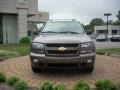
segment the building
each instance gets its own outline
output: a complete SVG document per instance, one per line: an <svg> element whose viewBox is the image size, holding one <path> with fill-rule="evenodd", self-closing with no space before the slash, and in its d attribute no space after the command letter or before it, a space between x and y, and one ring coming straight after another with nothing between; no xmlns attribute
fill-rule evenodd
<svg viewBox="0 0 120 90"><path fill-rule="evenodd" d="M18 43L21 38L27 36L27 32L32 28L29 27L28 29L29 24L30 26L33 25L28 23L40 22L44 22L48 20L49 18L49 13L45 12L39 12L38 9L38 0L0 0L0 44L11 43Z"/></svg>
<svg viewBox="0 0 120 90"><path fill-rule="evenodd" d="M120 26L114 25L109 25L108 28L108 35L120 35ZM96 26L94 27L96 36L100 35L101 34L107 34L107 26L105 25L103 26Z"/></svg>

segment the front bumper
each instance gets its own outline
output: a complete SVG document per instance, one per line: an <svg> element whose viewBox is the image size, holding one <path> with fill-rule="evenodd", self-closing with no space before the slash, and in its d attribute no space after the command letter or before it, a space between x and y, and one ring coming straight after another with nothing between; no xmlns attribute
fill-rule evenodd
<svg viewBox="0 0 120 90"><path fill-rule="evenodd" d="M52 57L48 56L45 56L45 54L40 54L32 53L31 51L30 55L31 63L32 67L35 67L39 68L44 67L48 67L48 64L52 63L53 64L77 64L75 65L80 66L80 64L87 64L94 65L95 58L96 54L95 52L93 53L86 54L82 54L78 56L74 57L54 57L50 56ZM88 60L91 60L91 62L88 62ZM36 62L34 61L37 60Z"/></svg>

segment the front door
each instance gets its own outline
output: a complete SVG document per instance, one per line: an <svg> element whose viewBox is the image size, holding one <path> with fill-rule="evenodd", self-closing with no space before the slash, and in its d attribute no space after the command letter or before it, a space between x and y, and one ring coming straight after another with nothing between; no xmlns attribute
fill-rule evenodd
<svg viewBox="0 0 120 90"><path fill-rule="evenodd" d="M3 39L4 43L16 43L17 41L17 16L15 15L3 15L3 37L4 35Z"/></svg>
<svg viewBox="0 0 120 90"><path fill-rule="evenodd" d="M3 44L3 33L2 20L2 15L0 15L0 44Z"/></svg>

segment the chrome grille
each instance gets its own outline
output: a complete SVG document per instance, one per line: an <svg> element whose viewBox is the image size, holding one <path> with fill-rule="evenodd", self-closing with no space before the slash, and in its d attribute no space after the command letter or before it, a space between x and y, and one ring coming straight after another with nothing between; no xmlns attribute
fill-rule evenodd
<svg viewBox="0 0 120 90"><path fill-rule="evenodd" d="M79 55L79 50L80 52L79 48L80 50L79 45L80 44L46 44L45 47L45 52L47 56L64 56L62 57L67 56L75 56ZM62 51L63 50L60 50L58 49L62 47L66 49Z"/></svg>

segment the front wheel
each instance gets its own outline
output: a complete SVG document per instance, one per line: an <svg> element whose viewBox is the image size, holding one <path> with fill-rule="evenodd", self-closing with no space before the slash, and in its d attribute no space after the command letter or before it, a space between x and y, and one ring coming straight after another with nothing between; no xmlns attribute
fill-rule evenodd
<svg viewBox="0 0 120 90"><path fill-rule="evenodd" d="M86 67L85 70L85 71L89 72L93 72L94 68L94 66L88 66L90 67Z"/></svg>
<svg viewBox="0 0 120 90"><path fill-rule="evenodd" d="M40 72L39 71L39 69L35 67L31 67L33 72L36 73Z"/></svg>

